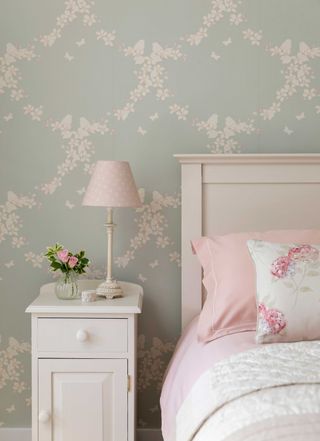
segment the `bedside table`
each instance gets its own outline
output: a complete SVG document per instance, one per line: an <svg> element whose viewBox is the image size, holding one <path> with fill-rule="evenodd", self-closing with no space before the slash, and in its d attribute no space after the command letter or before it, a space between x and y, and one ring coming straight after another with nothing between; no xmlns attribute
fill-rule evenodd
<svg viewBox="0 0 320 441"><path fill-rule="evenodd" d="M41 287L39 296L25 311L32 314L32 441L135 441L136 364L137 326L137 314L141 313L142 306L143 290L139 285L123 282L119 282L124 292L124 298L109 300L101 299L91 303L82 303L80 299L72 300L59 300L54 293L54 282ZM95 289L102 280L79 280L79 290Z"/></svg>

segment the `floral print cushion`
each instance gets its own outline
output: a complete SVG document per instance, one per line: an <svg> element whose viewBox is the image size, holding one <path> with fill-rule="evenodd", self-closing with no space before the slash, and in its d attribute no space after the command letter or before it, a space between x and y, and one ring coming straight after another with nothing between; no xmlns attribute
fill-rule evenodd
<svg viewBox="0 0 320 441"><path fill-rule="evenodd" d="M257 330L256 339L257 343L286 342L306 340L320 340L320 245L300 244L281 244L266 242L259 240L249 240L247 244L256 268Z"/></svg>

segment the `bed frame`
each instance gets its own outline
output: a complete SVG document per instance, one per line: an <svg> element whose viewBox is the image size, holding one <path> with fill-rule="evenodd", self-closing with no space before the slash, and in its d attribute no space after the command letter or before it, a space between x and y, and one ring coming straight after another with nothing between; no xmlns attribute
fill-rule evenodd
<svg viewBox="0 0 320 441"><path fill-rule="evenodd" d="M175 155L181 164L182 198L182 320L182 328L200 312L203 300L201 278L202 280L201 268L191 250L190 240L201 236L244 231L261 231L270 229L307 228L320 228L320 154L263 154L211 155Z"/></svg>

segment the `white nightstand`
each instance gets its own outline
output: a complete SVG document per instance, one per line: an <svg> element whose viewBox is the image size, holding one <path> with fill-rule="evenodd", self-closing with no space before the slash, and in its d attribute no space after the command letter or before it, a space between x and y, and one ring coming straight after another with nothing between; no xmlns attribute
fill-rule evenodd
<svg viewBox="0 0 320 441"><path fill-rule="evenodd" d="M99 300L95 302L84 304L80 300L60 300L55 297L53 283L42 285L39 296L25 311L32 314L32 441L134 441L135 437L136 359L137 329L137 314L141 313L143 292L140 286L135 284L120 282L124 292L124 298L109 300ZM80 280L79 285L80 290L93 289L102 281L96 280Z"/></svg>

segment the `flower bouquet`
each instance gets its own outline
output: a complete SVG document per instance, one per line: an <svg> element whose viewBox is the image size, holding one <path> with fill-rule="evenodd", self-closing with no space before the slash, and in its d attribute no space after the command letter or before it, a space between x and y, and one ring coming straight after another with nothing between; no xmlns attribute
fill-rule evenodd
<svg viewBox="0 0 320 441"><path fill-rule="evenodd" d="M85 257L85 250L75 254L71 253L68 249L65 249L61 244L57 244L52 247L47 247L47 251L45 255L50 263L50 267L52 272L61 271L61 276L56 283L55 290L57 297L61 299L70 299L77 298L79 295L77 280L78 275L85 273L85 268L90 264L89 259Z"/></svg>

